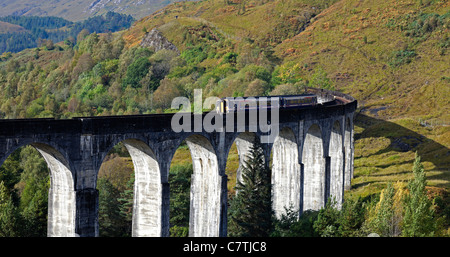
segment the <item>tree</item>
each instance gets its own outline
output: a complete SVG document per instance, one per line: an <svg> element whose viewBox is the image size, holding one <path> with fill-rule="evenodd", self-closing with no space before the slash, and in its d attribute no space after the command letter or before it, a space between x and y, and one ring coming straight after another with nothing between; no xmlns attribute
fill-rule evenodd
<svg viewBox="0 0 450 257"><path fill-rule="evenodd" d="M326 204L325 208L320 209L317 219L314 223L313 228L318 232L321 237L327 237L338 236L339 223L338 223L340 212L336 207L337 203L333 197Z"/></svg>
<svg viewBox="0 0 450 257"><path fill-rule="evenodd" d="M117 237L126 236L128 231L126 221L120 212L120 202L118 199L120 195L120 191L106 178L100 178L97 183L97 187L99 191L99 227L100 236L107 237Z"/></svg>
<svg viewBox="0 0 450 257"><path fill-rule="evenodd" d="M157 108L166 109L171 107L172 100L176 97L182 96L182 91L181 89L182 87L179 82L179 79L175 78L171 79L165 78L161 80L160 85L153 95L154 105Z"/></svg>
<svg viewBox="0 0 450 257"><path fill-rule="evenodd" d="M274 230L271 234L272 237L314 237L319 236L317 232L314 228L314 224L317 219L319 211L312 210L308 210L302 213L300 217L299 216L298 210L294 210L293 207L287 208L286 209L285 213L282 214L281 217L274 220Z"/></svg>
<svg viewBox="0 0 450 257"><path fill-rule="evenodd" d="M20 202L20 206L21 214L23 218L23 229L22 236L31 237L43 237L47 236L47 225L48 203L48 193L50 182L48 174L46 177L33 177L26 181L26 185L22 194Z"/></svg>
<svg viewBox="0 0 450 257"><path fill-rule="evenodd" d="M193 167L191 163L187 165L177 165L170 169L169 179L171 195L170 196L170 227L170 236L187 236L188 234L189 224L190 196L191 176L193 172Z"/></svg>
<svg viewBox="0 0 450 257"><path fill-rule="evenodd" d="M77 63L72 72L72 79L73 81L77 81L79 76L80 75L84 72L85 72L91 69L94 65L94 61L92 58L90 53L83 53L78 59Z"/></svg>
<svg viewBox="0 0 450 257"><path fill-rule="evenodd" d="M17 236L17 228L19 216L17 209L14 205L11 197L6 186L3 181L0 181L0 237L10 237Z"/></svg>
<svg viewBox="0 0 450 257"><path fill-rule="evenodd" d="M76 41L79 42L83 40L90 34L89 30L85 29L83 29L78 33Z"/></svg>
<svg viewBox="0 0 450 257"><path fill-rule="evenodd" d="M401 201L404 191L400 189L400 183L398 183L394 186L390 181L385 189L381 192L380 199L374 208L370 211L368 220L367 221L367 226L371 232L375 232L381 236L386 237L392 237L401 235L402 210L403 206Z"/></svg>
<svg viewBox="0 0 450 257"><path fill-rule="evenodd" d="M132 222L134 198L135 173L133 172L131 175L129 180L126 185L125 190L120 193L120 197L116 200L118 200L120 204L119 208L120 210L120 214L125 223L126 229L124 235L125 236L131 236L132 232Z"/></svg>
<svg viewBox="0 0 450 257"><path fill-rule="evenodd" d="M23 189L20 195L20 202L19 209L23 219L21 236L43 237L47 235L48 194L50 183L49 171L45 161L35 148L28 146L23 148L20 154L21 161L20 165L23 169L20 184Z"/></svg>
<svg viewBox="0 0 450 257"><path fill-rule="evenodd" d="M339 235L344 237L353 236L360 236L360 229L364 223L365 219L365 210L363 202L360 197L354 200L351 198L346 200L343 204L340 215L338 221L340 225L338 231L339 229Z"/></svg>
<svg viewBox="0 0 450 257"><path fill-rule="evenodd" d="M431 201L427 196L425 187L426 185L426 178L423 166L420 161L420 157L416 154L413 169L414 178L408 182L409 193L404 200L404 209L403 228L402 235L413 237L433 236L437 228L437 226L434 218L435 214Z"/></svg>
<svg viewBox="0 0 450 257"><path fill-rule="evenodd" d="M249 83L249 84L244 94L246 96L260 96L264 95L264 94L268 88L268 83L260 79L256 79Z"/></svg>
<svg viewBox="0 0 450 257"><path fill-rule="evenodd" d="M271 194L271 173L266 163L260 142L257 138L250 150L248 160L244 162L242 173L242 181L238 181L236 187L237 194L232 200L230 206L229 236L237 236L266 237L271 234L272 226L272 215L273 217Z"/></svg>
<svg viewBox="0 0 450 257"><path fill-rule="evenodd" d="M49 39L45 41L45 46L48 51L49 49L49 51L54 49L55 47L53 41L50 39Z"/></svg>
<svg viewBox="0 0 450 257"><path fill-rule="evenodd" d="M127 68L126 76L123 82L123 85L124 89L127 85L131 85L134 88L139 88L143 85L140 84L141 79L145 77L149 71L151 64L150 60L146 57L142 57L137 59Z"/></svg>
<svg viewBox="0 0 450 257"><path fill-rule="evenodd" d="M327 77L327 74L325 70L321 67L320 67L316 69L313 75L312 75L308 85L309 87L320 88L330 90L334 90L334 87L331 80Z"/></svg>

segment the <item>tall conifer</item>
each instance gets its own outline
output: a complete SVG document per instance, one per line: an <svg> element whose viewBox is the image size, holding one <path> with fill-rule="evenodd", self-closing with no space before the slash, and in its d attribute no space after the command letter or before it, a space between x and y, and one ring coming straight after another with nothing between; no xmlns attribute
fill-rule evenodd
<svg viewBox="0 0 450 257"><path fill-rule="evenodd" d="M435 215L431 200L427 196L425 187L426 185L426 178L423 166L420 161L420 157L416 154L413 170L414 178L408 183L409 195L405 199L405 206L403 222L403 228L402 235L415 237L422 236L433 236L437 226L434 217Z"/></svg>
<svg viewBox="0 0 450 257"><path fill-rule="evenodd" d="M271 189L271 172L266 164L261 144L257 139L251 148L248 160L244 164L242 172L242 180L237 182L236 190L237 194L231 202L230 209L230 213L229 232L230 236L240 236L263 237L269 236L272 226L272 212Z"/></svg>

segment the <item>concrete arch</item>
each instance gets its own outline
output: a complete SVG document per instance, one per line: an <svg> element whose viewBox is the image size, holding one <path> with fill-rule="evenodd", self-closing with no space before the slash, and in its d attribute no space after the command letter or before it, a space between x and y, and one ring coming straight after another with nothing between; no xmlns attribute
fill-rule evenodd
<svg viewBox="0 0 450 257"><path fill-rule="evenodd" d="M32 143L31 145L40 153L45 160L50 171L50 186L48 196L48 217L47 236L52 237L71 237L75 236L75 226L76 204L73 176L67 161L60 152L50 145L41 143Z"/></svg>
<svg viewBox="0 0 450 257"><path fill-rule="evenodd" d="M350 119L348 116L345 120L344 142L344 151L345 157L344 161L345 165L344 170L344 186L345 190L349 190L351 186L351 180L353 177L353 153L352 136L352 132L353 130Z"/></svg>
<svg viewBox="0 0 450 257"><path fill-rule="evenodd" d="M223 199L222 194L222 179L219 173L219 169L218 160L214 149L208 139L200 135L192 135L186 138L186 142L190 150L193 164L193 172L191 180L190 207L189 236L218 237L223 226L222 222L223 210L222 203Z"/></svg>
<svg viewBox="0 0 450 257"><path fill-rule="evenodd" d="M272 149L273 153L272 176L272 194L273 208L276 216L279 217L285 213L286 208L292 208L296 211L300 212L301 184L301 167L298 161L298 148L295 135L292 129L288 127L284 127L279 133L274 142Z"/></svg>
<svg viewBox="0 0 450 257"><path fill-rule="evenodd" d="M338 120L334 122L331 132L329 149L330 165L330 196L336 200L338 208L342 206L344 191L344 164L343 155L342 132L340 123Z"/></svg>
<svg viewBox="0 0 450 257"><path fill-rule="evenodd" d="M307 131L304 141L302 152L303 176L304 174L303 185L303 206L302 210L318 210L325 206L325 168L326 168L324 155L321 128L314 123Z"/></svg>
<svg viewBox="0 0 450 257"><path fill-rule="evenodd" d="M73 163L71 163L70 156L65 148L49 140L38 138L29 138L21 140L13 139L7 139L4 143L4 149L2 149L2 154L0 157L0 166L3 165L4 161L12 154L17 150L22 147L28 146L32 146L36 149L36 145L47 146L57 152L58 152L65 161L69 167L73 167ZM72 169L68 169L73 173L74 173Z"/></svg>

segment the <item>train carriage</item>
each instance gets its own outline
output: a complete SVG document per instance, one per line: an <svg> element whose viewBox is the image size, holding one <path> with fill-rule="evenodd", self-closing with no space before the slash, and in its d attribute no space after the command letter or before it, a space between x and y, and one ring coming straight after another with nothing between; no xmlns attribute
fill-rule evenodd
<svg viewBox="0 0 450 257"><path fill-rule="evenodd" d="M292 108L299 108L309 106L313 106L317 104L317 96L313 94L305 94L303 95L274 96L264 97L241 97L233 98L229 97L221 99L216 105L217 107L217 111L221 113L227 113L243 111L250 110L279 108L283 109Z"/></svg>

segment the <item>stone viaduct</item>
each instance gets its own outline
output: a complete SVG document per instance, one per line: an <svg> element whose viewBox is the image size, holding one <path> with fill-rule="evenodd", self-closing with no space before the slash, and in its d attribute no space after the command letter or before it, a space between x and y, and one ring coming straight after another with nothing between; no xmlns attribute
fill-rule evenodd
<svg viewBox="0 0 450 257"><path fill-rule="evenodd" d="M239 130L220 132L174 132L171 127L172 114L75 118L66 120L38 119L0 120L0 165L19 147L31 145L37 149L46 161L50 171L51 183L49 191L48 236L98 236L98 193L96 189L97 175L104 158L113 147L121 142L125 145L132 159L135 171L135 179L132 236L169 236L169 188L168 177L171 160L179 145L185 140L191 153L194 170L192 177L190 199L190 236L227 236L227 178L225 170L229 148L236 142L241 166L255 138L265 135L260 130L249 132L250 121L246 122L244 131ZM272 191L273 205L276 215L281 215L286 207L295 207L300 213L309 209L317 210L324 206L328 198L335 197L339 205L343 202L344 190L350 186L353 170L353 118L358 103L350 96L331 91L313 90L323 104L301 109L280 110L278 120L273 122L268 118L269 127L278 126L278 134L273 142L263 144L267 165L272 157ZM225 127L228 114L223 114Z"/></svg>

